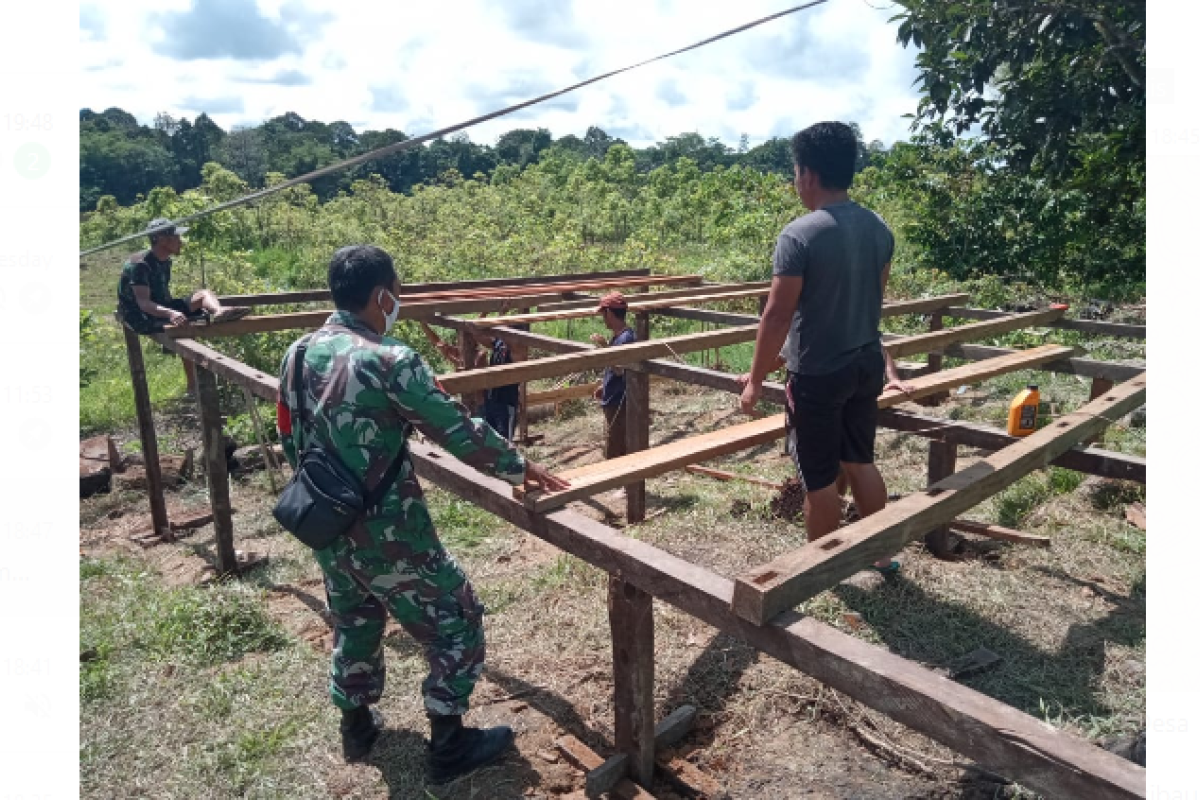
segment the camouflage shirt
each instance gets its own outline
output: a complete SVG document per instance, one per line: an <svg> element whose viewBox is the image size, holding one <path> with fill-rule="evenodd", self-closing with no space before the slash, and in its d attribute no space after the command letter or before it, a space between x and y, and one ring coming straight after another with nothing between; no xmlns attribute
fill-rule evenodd
<svg viewBox="0 0 1200 800"><path fill-rule="evenodd" d="M411 426L464 462L517 486L524 480L525 460L512 444L481 420L471 418L465 407L443 392L419 354L398 340L375 333L351 312L334 311L323 327L310 336L302 376L305 393L303 422L293 418L291 409L297 408L290 367L298 342L291 345L281 365L278 425L286 457L294 467L297 461L297 432L301 446L311 440L337 456L362 482L365 490L375 487L408 439ZM395 486L366 520L369 527L385 519L402 530L420 531L430 524L411 460L406 453Z"/></svg>
<svg viewBox="0 0 1200 800"><path fill-rule="evenodd" d="M172 298L170 292L171 270L171 260L161 261L156 258L151 250L131 254L123 265L118 287L118 310L125 319L133 323L152 319L139 308L133 286L149 286L151 299L159 305L166 305Z"/></svg>

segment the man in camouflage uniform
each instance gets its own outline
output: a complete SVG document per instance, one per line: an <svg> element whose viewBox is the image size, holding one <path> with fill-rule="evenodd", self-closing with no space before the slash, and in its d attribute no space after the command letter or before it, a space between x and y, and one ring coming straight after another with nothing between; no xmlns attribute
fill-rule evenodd
<svg viewBox="0 0 1200 800"><path fill-rule="evenodd" d="M461 568L440 544L405 446L412 426L464 462L516 485L526 482L551 491L567 485L523 457L514 446L482 421L474 419L439 387L424 361L408 346L384 334L399 315L399 284L390 255L375 246L355 246L339 249L329 266L329 283L336 310L321 329L308 336L302 375L304 419L294 419L291 410L299 406L293 391L294 343L283 360L280 379L279 428L287 459L295 466L298 450L313 442L338 458L371 491L397 458L403 461L395 483L380 502L344 536L314 554L325 576L328 603L336 631L329 685L333 703L342 710L343 753L348 761L364 759L378 735L381 720L370 708L383 694L385 668L382 641L388 611L425 650L430 672L423 684L424 703L432 728L429 756L430 779L439 784L497 758L514 740L507 725L483 730L463 727L462 718L484 662L483 608Z"/></svg>
<svg viewBox="0 0 1200 800"><path fill-rule="evenodd" d="M161 332L166 325L184 325L208 315L213 323L229 321L243 317L251 311L246 307L223 306L213 292L204 289L196 291L189 300L173 298L170 289L172 258L182 250L182 236L189 228L172 225L169 219L159 218L151 221L147 227L151 248L130 255L123 266L117 292L119 313L127 325L135 331L146 335ZM189 393L195 394L195 366L185 358L184 363Z"/></svg>

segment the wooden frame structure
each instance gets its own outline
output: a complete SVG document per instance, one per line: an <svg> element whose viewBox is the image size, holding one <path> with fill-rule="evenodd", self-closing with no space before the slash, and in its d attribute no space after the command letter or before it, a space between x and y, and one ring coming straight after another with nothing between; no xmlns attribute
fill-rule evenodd
<svg viewBox="0 0 1200 800"><path fill-rule="evenodd" d="M528 496L457 461L432 445L413 441L410 452L420 476L610 574L609 609L613 638L616 755L589 774L589 795L633 781L648 786L655 761L653 598L667 602L978 762L982 768L1056 797L1145 798L1145 769L927 669L791 610L796 604L921 535L936 554L954 517L1031 471L1052 464L1096 475L1145 482L1145 459L1104 450L1088 443L1104 426L1145 402L1145 368L1079 358L1072 348L1053 345L1021 351L973 344L980 339L1038 324L1144 339L1145 327L1064 319L1062 309L1011 315L966 307L964 294L886 304L884 315L928 314L929 333L884 339L894 356L929 353L929 363L907 369L918 396L938 398L949 388L1019 369L1038 369L1093 378L1092 402L1021 441L989 427L900 410L895 393L880 397L880 426L930 439L929 487L831 535L738 576L723 577L564 507L568 501L616 486L627 486L627 522L645 520L645 479L783 436L782 419L776 415L653 448L649 446L650 376L736 393L736 377L673 360L682 354L754 339L758 316L693 308L695 304L761 297L763 285L715 285L684 277L685 288L652 293L630 305L639 343L608 349L512 328L504 322L558 319L596 305L591 291L681 283L638 270L405 287L407 316L457 330L465 343L482 334L555 355L501 367L468 370L440 377L447 392L462 392L619 365L627 369L628 456L580 469L570 493ZM270 402L276 399L279 380L222 354L196 339L321 325L327 311L245 318L229 324L156 335L158 343L195 364L220 573L237 573L215 378L227 380ZM125 329L154 526L163 539L171 536L155 460L157 449L139 338ZM651 339L651 314L732 326L699 334ZM324 301L329 292L309 291L222 298L240 304L269 305ZM966 470L955 471L958 446L980 448L994 454ZM482 325L454 314L511 310L521 316ZM784 386L767 382L763 399L782 403ZM963 366L942 370L942 356L966 360ZM980 321L948 328L945 317Z"/></svg>

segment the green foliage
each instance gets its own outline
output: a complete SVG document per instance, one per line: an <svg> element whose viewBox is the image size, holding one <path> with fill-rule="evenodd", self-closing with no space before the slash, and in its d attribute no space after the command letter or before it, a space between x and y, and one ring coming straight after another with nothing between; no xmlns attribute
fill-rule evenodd
<svg viewBox="0 0 1200 800"><path fill-rule="evenodd" d="M79 347L82 355L97 338L96 323L94 313L88 310L80 309L79 316ZM90 364L81 357L79 368L79 389L85 388L98 373L94 364Z"/></svg>

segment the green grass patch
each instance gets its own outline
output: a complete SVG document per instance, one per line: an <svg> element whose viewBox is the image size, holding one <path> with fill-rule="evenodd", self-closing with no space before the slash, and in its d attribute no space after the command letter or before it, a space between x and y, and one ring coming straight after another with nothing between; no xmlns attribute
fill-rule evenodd
<svg viewBox="0 0 1200 800"><path fill-rule="evenodd" d="M996 496L995 503L999 524L1010 527L1019 527L1027 514L1053 497L1074 491L1082 482L1085 476L1081 473L1052 466L1043 471L1027 475Z"/></svg>

